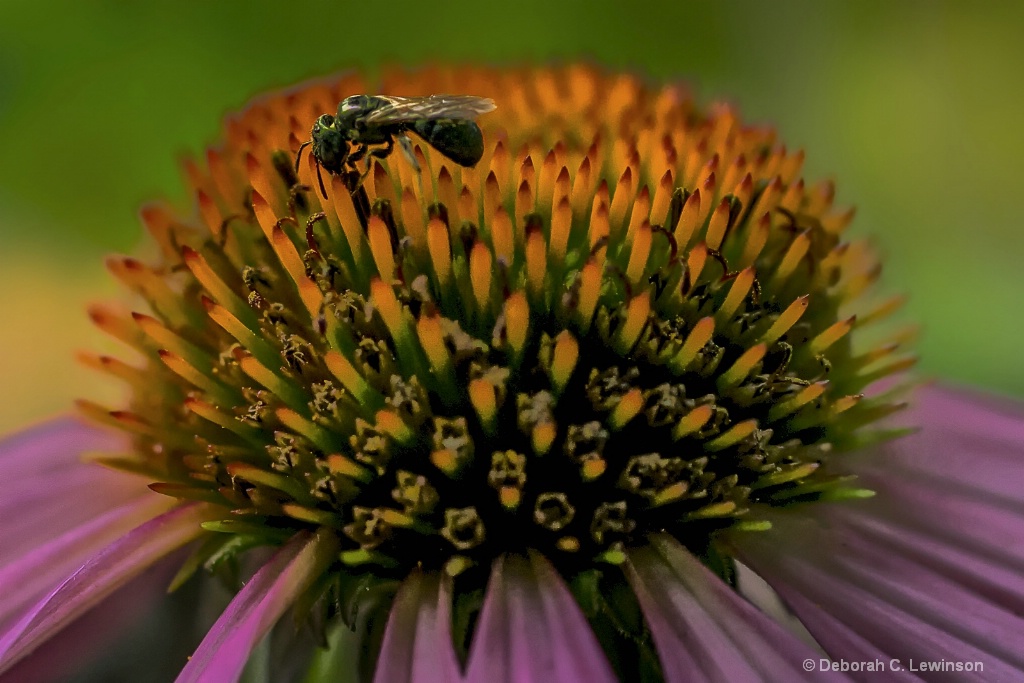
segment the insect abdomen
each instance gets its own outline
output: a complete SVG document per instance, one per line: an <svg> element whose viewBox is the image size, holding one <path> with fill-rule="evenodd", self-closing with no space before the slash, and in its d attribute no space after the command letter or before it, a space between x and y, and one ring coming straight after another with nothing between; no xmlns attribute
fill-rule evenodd
<svg viewBox="0 0 1024 683"><path fill-rule="evenodd" d="M420 120L413 123L412 128L417 134L443 155L461 166L472 166L479 162L483 153L483 141L482 132L475 122L461 119L436 119L432 120Z"/></svg>

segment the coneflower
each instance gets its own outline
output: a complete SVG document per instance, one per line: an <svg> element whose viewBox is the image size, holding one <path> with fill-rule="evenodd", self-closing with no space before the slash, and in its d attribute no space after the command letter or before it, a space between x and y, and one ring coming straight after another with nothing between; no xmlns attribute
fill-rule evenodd
<svg viewBox="0 0 1024 683"><path fill-rule="evenodd" d="M160 252L155 262L112 257L108 267L146 306L134 313L99 306L89 312L98 326L137 351L138 362L88 355L86 362L128 384L132 398L122 410L80 402L86 416L125 435L102 443L67 443L59 434L99 437L66 424L11 441L0 456L27 471L2 486L45 492L32 506L87 498L91 506L57 525L33 524L10 535L23 546L5 554L0 668L11 666L59 628L173 550L190 543L192 550L170 585L173 591L201 572L236 565L265 548L279 548L248 581L181 672L181 681L237 680L254 648L288 610L317 629L327 646L307 661L272 663L317 681L342 680L337 653L355 647L360 677L379 681L574 681L795 680L824 676L826 656L746 601L737 590L737 558L771 583L829 656L842 661L884 660L913 673L912 661L965 662L985 681L1022 675L1021 500L1007 478L1017 471L1023 423L948 392L925 389L913 414L926 429L887 445L895 430L874 425L900 408L901 382L871 388L914 364L900 333L885 339L869 330L898 309L901 300L872 294L880 269L865 243L844 237L853 211L834 207L832 183L804 184L801 154L782 147L771 128L744 126L729 107L695 108L685 90L581 67L536 70L443 69L387 75L379 86L354 75L267 97L227 122L225 144L185 167L198 207L193 217L151 205L142 217ZM399 151L337 175L318 170L312 153L292 167L313 121L350 94L379 93L409 96L454 93L492 97L498 109L479 118L486 145L480 163L462 168L417 138L412 159ZM41 443L53 463L34 471L24 454ZM66 457L89 449L89 466L70 466ZM95 463L137 476L110 475Z"/></svg>

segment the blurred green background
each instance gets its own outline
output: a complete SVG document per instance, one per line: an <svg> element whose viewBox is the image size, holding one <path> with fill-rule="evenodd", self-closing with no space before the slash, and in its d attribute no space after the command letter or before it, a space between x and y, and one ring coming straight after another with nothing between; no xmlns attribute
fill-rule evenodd
<svg viewBox="0 0 1024 683"><path fill-rule="evenodd" d="M839 203L858 205L857 232L874 235L887 260L885 285L913 295L905 318L922 322L921 367L926 373L1024 396L1024 367L1018 349L1022 326L1024 224L1018 192L1024 155L1024 3L752 1L746 2L555 2L379 1L209 2L98 0L4 0L0 5L0 214L0 380L4 385L0 431L60 410L77 394L103 395L102 380L74 363L73 350L107 344L87 323L83 304L117 294L102 266L103 254L135 250L142 233L135 210L144 200L161 196L188 207L175 159L215 141L222 115L263 90L347 67L444 59L498 64L579 59L690 82L701 100L726 99L737 103L746 121L775 122L785 142L808 150L807 177L836 177Z"/></svg>

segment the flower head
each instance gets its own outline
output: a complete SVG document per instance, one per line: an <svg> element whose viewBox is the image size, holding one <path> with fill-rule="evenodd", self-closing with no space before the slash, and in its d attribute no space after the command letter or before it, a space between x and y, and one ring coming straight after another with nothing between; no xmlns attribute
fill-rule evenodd
<svg viewBox="0 0 1024 683"><path fill-rule="evenodd" d="M250 581L182 673L184 680L236 678L250 650L287 607L355 629L377 680L499 679L504 666L524 666L536 680L680 679L731 660L715 642L745 642L736 671L795 671L806 648L733 593L736 555L786 564L792 537L770 529L792 509L815 517L816 502L866 497L847 450L879 441L865 426L903 406L886 393L864 396L870 384L913 364L898 343L866 345L853 338L897 308L899 300L861 304L880 270L866 246L843 237L853 212L834 208L832 184L804 185L801 153L789 153L767 128L743 126L727 106L700 110L679 87L650 87L635 78L570 67L535 71L464 69L389 74L378 88L352 76L265 98L228 122L225 144L186 168L199 212L189 219L156 205L142 215L162 254L155 264L112 258L110 270L145 301L147 310L126 316L104 307L91 311L97 325L141 352L142 367L99 356L87 361L127 381L133 393L125 411L81 403L87 415L129 434L128 450L100 461L149 478L152 490L180 503L142 537L164 550L201 537L172 585L266 545L282 548ZM458 164L461 138L432 141L428 127L360 120L341 158L314 139L313 154L296 158L315 120L349 95L372 92L411 97L453 92L493 98L498 109L477 119L485 143L477 164ZM535 662L510 665L492 652L519 652L546 633ZM365 624L389 614L382 642ZM16 646L38 625L29 619L10 641Z"/></svg>

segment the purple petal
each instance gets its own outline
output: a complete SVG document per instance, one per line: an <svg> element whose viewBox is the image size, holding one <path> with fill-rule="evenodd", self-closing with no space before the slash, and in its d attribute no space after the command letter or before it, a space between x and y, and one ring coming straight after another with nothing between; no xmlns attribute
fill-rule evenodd
<svg viewBox="0 0 1024 683"><path fill-rule="evenodd" d="M616 682L616 678L585 617L562 580L548 562L538 555L531 555L530 561L520 557L508 556L495 563L470 653L466 677L467 683L547 683L555 681Z"/></svg>
<svg viewBox="0 0 1024 683"><path fill-rule="evenodd" d="M81 453L93 450L116 450L124 448L124 437L113 432L85 424L67 416L53 419L4 438L0 442L0 465L4 470L6 482L65 467L72 462L76 462Z"/></svg>
<svg viewBox="0 0 1024 683"><path fill-rule="evenodd" d="M201 530L199 523L206 520L204 506L190 505L174 509L141 525L111 544L87 561L58 587L42 600L0 638L0 672L8 668L62 628L162 557L197 536Z"/></svg>
<svg viewBox="0 0 1024 683"><path fill-rule="evenodd" d="M882 659L896 658L907 664L910 660L982 662L985 671L974 678L964 672L962 680L1020 680L1024 671L993 653L1003 648L1004 643L995 643L990 647L980 640L994 633L988 614L959 613L966 601L956 593L937 596L950 602L944 618L933 624L935 600L922 601L919 590L900 595L890 583L875 577L857 577L837 564L802 559L797 552L776 561L765 561L761 555L786 549L776 547L747 552L740 556L762 574L834 659L856 660L862 655L864 641L883 653ZM919 579L927 586L927 576L924 572L905 577L904 587ZM957 619L963 619L963 628L947 631L947 626ZM1020 630L1003 633L1003 640L1020 637ZM967 641L960 636L978 629ZM761 541L765 546L772 545L770 541ZM837 630L833 621L842 625Z"/></svg>
<svg viewBox="0 0 1024 683"><path fill-rule="evenodd" d="M155 645L158 637L152 623L154 609L166 608L168 602L167 587L183 558L174 553L123 586L16 664L0 677L0 683L58 683L76 679L79 672L93 669L99 661L107 660L111 652L124 652L124 643L131 640L137 631L153 633L146 644Z"/></svg>
<svg viewBox="0 0 1024 683"><path fill-rule="evenodd" d="M817 639L835 658L860 659L870 652L884 658L983 662L984 669L971 680L1019 680L1024 678L1024 494L1019 482L1024 456L1024 408L942 389L923 390L909 418L923 426L916 434L851 457L845 465L878 494L874 499L839 505L814 505L773 515L773 533L737 535L734 540L739 556L773 586ZM972 674L957 672L966 681Z"/></svg>
<svg viewBox="0 0 1024 683"><path fill-rule="evenodd" d="M458 661L452 643L450 606L451 602L450 585L437 574L425 575L415 572L405 580L395 599L389 618L374 678L375 683L446 683L458 681L461 677Z"/></svg>
<svg viewBox="0 0 1024 683"><path fill-rule="evenodd" d="M657 537L652 546L632 552L627 567L628 576L651 630L668 683L696 681L767 681L842 680L836 673L805 672L803 664L809 659L816 666L821 655L743 599L676 542L668 537Z"/></svg>
<svg viewBox="0 0 1024 683"><path fill-rule="evenodd" d="M279 550L252 578L236 596L208 633L177 679L177 683L193 682L214 683L231 683L239 678L252 651L279 618L336 557L337 539L331 532L322 531L315 534L300 533Z"/></svg>
<svg viewBox="0 0 1024 683"><path fill-rule="evenodd" d="M133 502L110 511L42 544L0 569L0 586L15 587L0 592L0 625L7 625L18 612L41 597L76 571L91 557L138 525L168 510L174 503L170 500L150 494Z"/></svg>
<svg viewBox="0 0 1024 683"><path fill-rule="evenodd" d="M1024 405L944 388L927 387L915 394L913 407L901 421L921 428L914 435L894 441L853 460L850 466L864 476L883 485L926 478L936 488L950 487L963 495L978 497L988 502L998 500L1024 515L1024 490L1020 473L1024 465Z"/></svg>
<svg viewBox="0 0 1024 683"><path fill-rule="evenodd" d="M58 418L0 441L0 467L5 475L0 480L0 519L6 520L0 531L0 567L53 537L61 534L110 509L148 492L134 477L82 462L80 458L83 452L120 447L122 441L103 431L81 425L69 418Z"/></svg>

